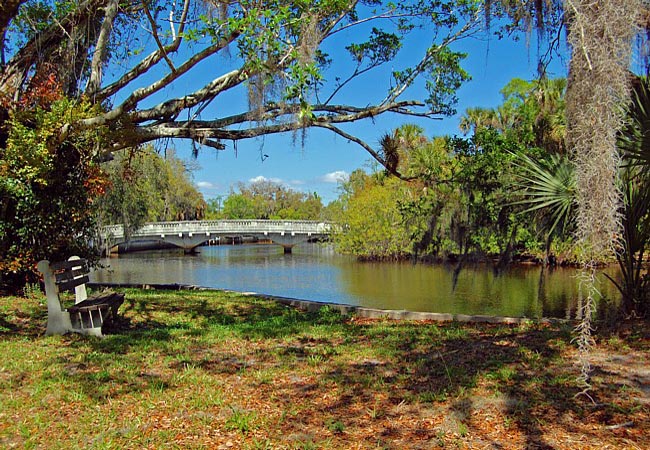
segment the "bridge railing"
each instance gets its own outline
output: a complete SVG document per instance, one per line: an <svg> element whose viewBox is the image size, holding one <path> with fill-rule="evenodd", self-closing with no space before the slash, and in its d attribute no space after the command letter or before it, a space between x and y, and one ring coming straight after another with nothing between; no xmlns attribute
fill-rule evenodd
<svg viewBox="0 0 650 450"><path fill-rule="evenodd" d="M304 234L329 234L332 225L328 222L306 221L272 220L256 220L217 220L195 221L155 222L147 223L133 233L133 237L139 237L177 233L245 233L249 232L260 233L266 232L270 233L285 232ZM122 238L124 234L122 225L110 225L102 228L102 235Z"/></svg>

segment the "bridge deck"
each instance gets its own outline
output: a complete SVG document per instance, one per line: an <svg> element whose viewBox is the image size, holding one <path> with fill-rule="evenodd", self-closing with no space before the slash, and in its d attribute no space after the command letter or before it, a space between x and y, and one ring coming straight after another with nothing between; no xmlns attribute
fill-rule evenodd
<svg viewBox="0 0 650 450"><path fill-rule="evenodd" d="M171 243L187 250L191 250L208 240L217 237L227 237L248 236L271 240L275 243L282 245L287 250L296 244L310 239L323 238L329 235L331 228L331 223L311 221L261 220L211 220L207 221L188 221L147 223L142 227L131 234L129 241L158 240ZM122 224L102 227L101 236L104 246L108 243L114 245L125 242L124 230Z"/></svg>

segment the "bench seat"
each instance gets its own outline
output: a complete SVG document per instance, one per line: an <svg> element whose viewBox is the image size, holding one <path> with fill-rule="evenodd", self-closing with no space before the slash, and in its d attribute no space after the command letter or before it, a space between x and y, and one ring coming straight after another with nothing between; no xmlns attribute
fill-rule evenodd
<svg viewBox="0 0 650 450"><path fill-rule="evenodd" d="M116 312L119 307L123 302L125 296L121 293L107 292L86 299L67 308L67 311L72 313L77 312L81 312L99 309L103 309L107 307Z"/></svg>

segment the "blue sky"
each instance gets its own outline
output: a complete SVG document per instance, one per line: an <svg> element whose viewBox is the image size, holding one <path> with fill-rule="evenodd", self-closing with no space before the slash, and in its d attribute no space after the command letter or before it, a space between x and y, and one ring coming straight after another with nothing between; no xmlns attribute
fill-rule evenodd
<svg viewBox="0 0 650 450"><path fill-rule="evenodd" d="M232 143L226 142L227 150L219 152L209 148L201 148L197 162L199 167L194 173L194 181L206 199L228 194L230 188L238 183L262 179L277 181L297 191L318 193L326 204L338 196L337 182L355 169L369 167L370 155L361 147L327 131L319 129L307 130L304 146L300 135L285 134L238 142L235 149ZM416 123L424 128L427 136L450 134L459 134L458 125L460 116L467 107L493 107L501 103L500 89L512 78L533 79L537 71L537 53L535 44L526 45L525 38L518 42L493 38L488 41L472 38L459 42L454 49L469 53L463 65L473 78L459 92L458 115L440 120L420 119L395 115L384 115L371 122L361 122L347 126L346 130L358 136L375 148L381 135L405 123ZM354 96L364 99L373 98L375 84L371 79L353 86ZM554 60L548 70L549 77L566 76L566 61ZM174 142L180 158L191 159L191 148L186 142ZM221 100L221 105L244 106L241 92Z"/></svg>

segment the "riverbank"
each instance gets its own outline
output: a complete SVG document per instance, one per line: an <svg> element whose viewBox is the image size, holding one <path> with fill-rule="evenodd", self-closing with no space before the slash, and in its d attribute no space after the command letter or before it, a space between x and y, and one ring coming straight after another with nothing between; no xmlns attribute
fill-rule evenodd
<svg viewBox="0 0 650 450"><path fill-rule="evenodd" d="M173 283L241 291L249 291L284 297L313 300L323 303L337 303L382 310L400 310L461 315L480 315L539 319L543 317L569 319L574 318L579 294L575 269L558 268L542 272L541 268L530 265L517 265L504 272L495 272L490 265L468 265L456 273L454 265L432 265L404 263L361 263L351 258L335 254L330 248L311 244L305 244L295 248L291 256L284 255L280 247L260 245L204 247L199 254L190 256L178 253L160 251L126 255L101 261L108 267L91 275L92 282L136 285ZM619 298L615 286L603 276L598 290L607 298Z"/></svg>
<svg viewBox="0 0 650 450"><path fill-rule="evenodd" d="M553 318L538 318L510 317L487 315L476 315L424 312L403 310L370 308L354 305L316 301L278 296L252 292L240 292L192 285L178 284L102 283L87 283L88 286L97 289L140 289L206 291L218 293L228 293L268 300L305 311L315 312L324 307L337 312L345 316L354 316L358 318L443 322L485 323L500 324L515 324L519 325L530 324L569 324L575 322L570 320Z"/></svg>
<svg viewBox="0 0 650 450"><path fill-rule="evenodd" d="M455 448L650 448L650 412L649 329L636 329L600 341L594 355L593 400L577 395L575 356L569 329L557 324L506 325L417 322L345 317L330 309L304 311L266 299L232 293L195 290L170 291L127 289L121 317L111 335L102 340L77 336L43 337L46 311L41 294L33 293L27 298L0 297L0 448L222 448L261 449L435 448L445 446Z"/></svg>

